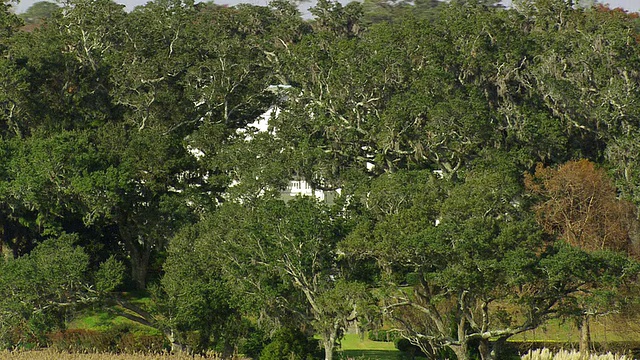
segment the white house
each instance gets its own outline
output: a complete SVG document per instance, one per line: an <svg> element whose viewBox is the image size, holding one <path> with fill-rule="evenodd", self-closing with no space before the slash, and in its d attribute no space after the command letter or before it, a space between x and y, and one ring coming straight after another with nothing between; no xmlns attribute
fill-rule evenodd
<svg viewBox="0 0 640 360"><path fill-rule="evenodd" d="M314 197L321 201L332 203L340 194L340 189L333 191L325 191L318 189L314 189L305 179L299 178L290 181L288 186L285 189L281 191L281 195L284 200L288 200L297 196L305 196Z"/></svg>

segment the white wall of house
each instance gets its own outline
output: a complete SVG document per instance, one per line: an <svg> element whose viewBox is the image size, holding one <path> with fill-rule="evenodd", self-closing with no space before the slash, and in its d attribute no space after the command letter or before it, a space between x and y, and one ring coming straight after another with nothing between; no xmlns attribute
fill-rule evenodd
<svg viewBox="0 0 640 360"><path fill-rule="evenodd" d="M321 201L332 202L340 193L340 188L335 191L325 191L317 189L312 188L311 184L303 179L299 179L295 180L291 180L286 188L280 192L284 199L292 198L298 196L305 196L314 197Z"/></svg>

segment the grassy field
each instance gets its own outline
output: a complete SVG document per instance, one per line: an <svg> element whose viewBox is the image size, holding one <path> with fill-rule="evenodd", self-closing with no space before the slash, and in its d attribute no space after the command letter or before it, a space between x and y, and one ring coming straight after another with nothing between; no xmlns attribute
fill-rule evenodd
<svg viewBox="0 0 640 360"><path fill-rule="evenodd" d="M389 342L380 342L372 341L366 338L362 339L358 334L347 334L342 341L340 350L337 354L336 358L342 360L397 360L401 358L401 354L395 347L393 343ZM416 358L417 360L421 358Z"/></svg>
<svg viewBox="0 0 640 360"><path fill-rule="evenodd" d="M154 328L148 327L132 321L124 317L116 315L112 313L104 311L85 311L83 315L66 324L68 329L80 329L101 331L105 331L115 326L126 325L133 329L140 334L153 335L161 335L161 332Z"/></svg>
<svg viewBox="0 0 640 360"><path fill-rule="evenodd" d="M591 337L593 342L608 342L635 341L640 342L640 321L637 319L628 320L617 316L595 318L591 323ZM580 333L575 323L568 321L563 322L555 320L537 329L512 337L512 340L521 341L568 342L566 343L578 342L580 337Z"/></svg>

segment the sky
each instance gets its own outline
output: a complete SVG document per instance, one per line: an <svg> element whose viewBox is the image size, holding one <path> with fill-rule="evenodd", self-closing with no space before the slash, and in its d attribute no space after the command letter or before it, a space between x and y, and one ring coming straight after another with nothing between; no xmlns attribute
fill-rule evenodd
<svg viewBox="0 0 640 360"><path fill-rule="evenodd" d="M601 3L608 3L611 8L620 7L632 12L640 12L640 0L602 0ZM270 0L215 0L214 3L221 4L235 5L239 3L249 3L257 5L266 5ZM128 11L139 5L143 5L149 1L147 0L115 0L118 2L125 5ZM16 7L16 12L23 12L36 2L41 1L42 0L21 0ZM307 7L313 6L313 2L307 2L303 4ZM511 2L511 0L504 0L503 3L508 6ZM47 0L53 2L54 0Z"/></svg>

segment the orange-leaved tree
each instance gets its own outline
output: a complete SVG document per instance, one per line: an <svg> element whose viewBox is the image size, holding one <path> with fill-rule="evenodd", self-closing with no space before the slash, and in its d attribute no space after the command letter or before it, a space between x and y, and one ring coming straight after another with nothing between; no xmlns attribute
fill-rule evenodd
<svg viewBox="0 0 640 360"><path fill-rule="evenodd" d="M631 236L636 217L633 204L618 198L615 186L604 170L597 168L594 163L584 159L565 163L556 169L539 164L533 175L529 174L525 175L525 185L530 192L541 197L539 204L535 207L536 215L541 226L549 233L557 236L570 244L588 251L604 250L631 251Z"/></svg>
<svg viewBox="0 0 640 360"><path fill-rule="evenodd" d="M637 254L634 248L637 219L634 206L629 202L619 198L615 187L605 171L592 162L583 159L565 163L556 168L544 167L541 163L536 167L535 174L525 174L525 186L531 194L539 197L539 202L534 208L539 223L546 232L565 242L588 252L602 251L606 250L621 252L631 255ZM588 295L579 304L580 351L584 353L588 352L590 343L589 318L599 313L592 305L587 304ZM585 293L594 294L598 284L589 284L591 288L585 287Z"/></svg>

